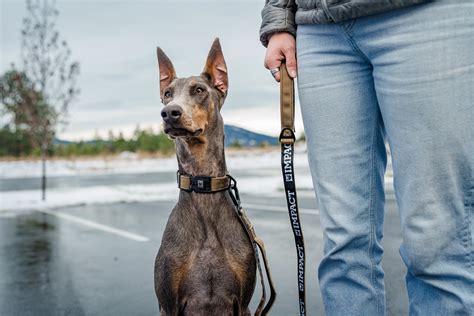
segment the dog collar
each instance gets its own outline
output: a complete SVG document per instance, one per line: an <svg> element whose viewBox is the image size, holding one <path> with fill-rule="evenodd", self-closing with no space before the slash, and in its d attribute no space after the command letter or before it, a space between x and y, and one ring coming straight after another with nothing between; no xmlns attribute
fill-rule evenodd
<svg viewBox="0 0 474 316"><path fill-rule="evenodd" d="M198 176L194 176L182 174L178 169L177 174L177 178L178 188L187 191L191 192L204 193L210 193L217 192L229 189L231 184L231 178L227 175L220 177Z"/></svg>

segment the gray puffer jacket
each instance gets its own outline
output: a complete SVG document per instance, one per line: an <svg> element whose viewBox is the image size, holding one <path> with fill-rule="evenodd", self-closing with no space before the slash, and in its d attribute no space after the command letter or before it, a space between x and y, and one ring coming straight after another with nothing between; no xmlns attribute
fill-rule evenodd
<svg viewBox="0 0 474 316"><path fill-rule="evenodd" d="M296 25L301 24L323 24L339 22L354 18L375 14L416 4L431 1L429 0L267 0L262 11L262 22L260 32L260 39L265 48L268 44L268 40L270 35L276 32L288 32L296 36Z"/></svg>

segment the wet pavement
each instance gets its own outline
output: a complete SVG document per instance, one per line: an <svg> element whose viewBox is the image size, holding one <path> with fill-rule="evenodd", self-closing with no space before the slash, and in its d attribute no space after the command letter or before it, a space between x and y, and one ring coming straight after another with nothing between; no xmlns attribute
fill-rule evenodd
<svg viewBox="0 0 474 316"><path fill-rule="evenodd" d="M143 203L125 203L102 205L89 205L58 209L45 213L34 211L0 218L0 315L159 315L153 285L153 263L168 215L174 201ZM269 198L245 195L242 199L258 232L265 241L278 293L278 297L271 315L295 315L297 310L296 271L295 249L283 198ZM404 279L405 269L398 254L400 239L399 222L392 192L388 192L384 244L385 248L384 267L386 275L388 315L406 315L407 306ZM322 255L322 239L316 202L312 197L300 198L300 208L304 209L302 220L308 252L307 289L308 315L323 315L322 306L316 276L316 267ZM90 221L143 237L149 241L137 241L130 237L87 225ZM58 216L62 214L85 220L86 224ZM257 288L253 307L260 292Z"/></svg>

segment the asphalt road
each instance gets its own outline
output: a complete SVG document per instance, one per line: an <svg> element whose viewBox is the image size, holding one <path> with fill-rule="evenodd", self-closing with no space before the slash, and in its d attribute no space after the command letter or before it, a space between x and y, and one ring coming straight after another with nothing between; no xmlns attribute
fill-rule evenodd
<svg viewBox="0 0 474 316"><path fill-rule="evenodd" d="M153 262L160 244L161 235L174 201L167 202L125 203L102 205L90 205L21 213L14 216L0 216L0 315L158 315L158 310L153 285ZM296 258L293 240L283 194L281 198L244 195L242 199L257 232L265 241L278 295L271 315L297 315ZM401 241L398 215L392 191L387 191L384 244L385 252L383 265L386 272L387 315L407 315L407 301L404 280L405 269L398 253L398 248ZM307 249L308 315L324 315L317 282L316 268L322 254L322 236L316 202L312 197L300 198L299 206L302 210L302 221ZM258 287L254 296L253 307L260 294Z"/></svg>

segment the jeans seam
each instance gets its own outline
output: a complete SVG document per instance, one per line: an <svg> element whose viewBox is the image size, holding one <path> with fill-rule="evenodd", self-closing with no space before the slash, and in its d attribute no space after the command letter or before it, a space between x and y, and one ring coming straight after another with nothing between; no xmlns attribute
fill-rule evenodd
<svg viewBox="0 0 474 316"><path fill-rule="evenodd" d="M374 249L375 245L375 228L374 211L376 202L375 181L375 170L376 166L375 159L375 150L377 138L378 116L376 116L374 122L374 126L372 132L371 157L370 191L369 214L370 234L369 238L368 255L370 261L371 267L371 282L373 287L375 291L376 301L376 307L377 315L380 315L379 306L380 308L380 301L379 294L376 288L376 281L375 277L376 271L376 266L373 254Z"/></svg>
<svg viewBox="0 0 474 316"><path fill-rule="evenodd" d="M355 23L357 19L351 19L347 21L341 23L341 25L344 29L347 32L351 32L351 30L352 30Z"/></svg>
<svg viewBox="0 0 474 316"><path fill-rule="evenodd" d="M471 180L471 186L469 189L465 198L465 205L464 203L466 213L464 221L463 230L461 237L461 241L463 245L466 249L466 262L469 269L472 269L474 266L474 256L473 241L471 237L472 235L471 226L472 228L472 214L474 211L474 176Z"/></svg>
<svg viewBox="0 0 474 316"><path fill-rule="evenodd" d="M359 47L352 36L348 32L352 29L353 23L351 26L350 24L350 29L342 24L339 24L339 30L349 43L353 50L355 52L364 59L367 63L371 64L371 61Z"/></svg>

